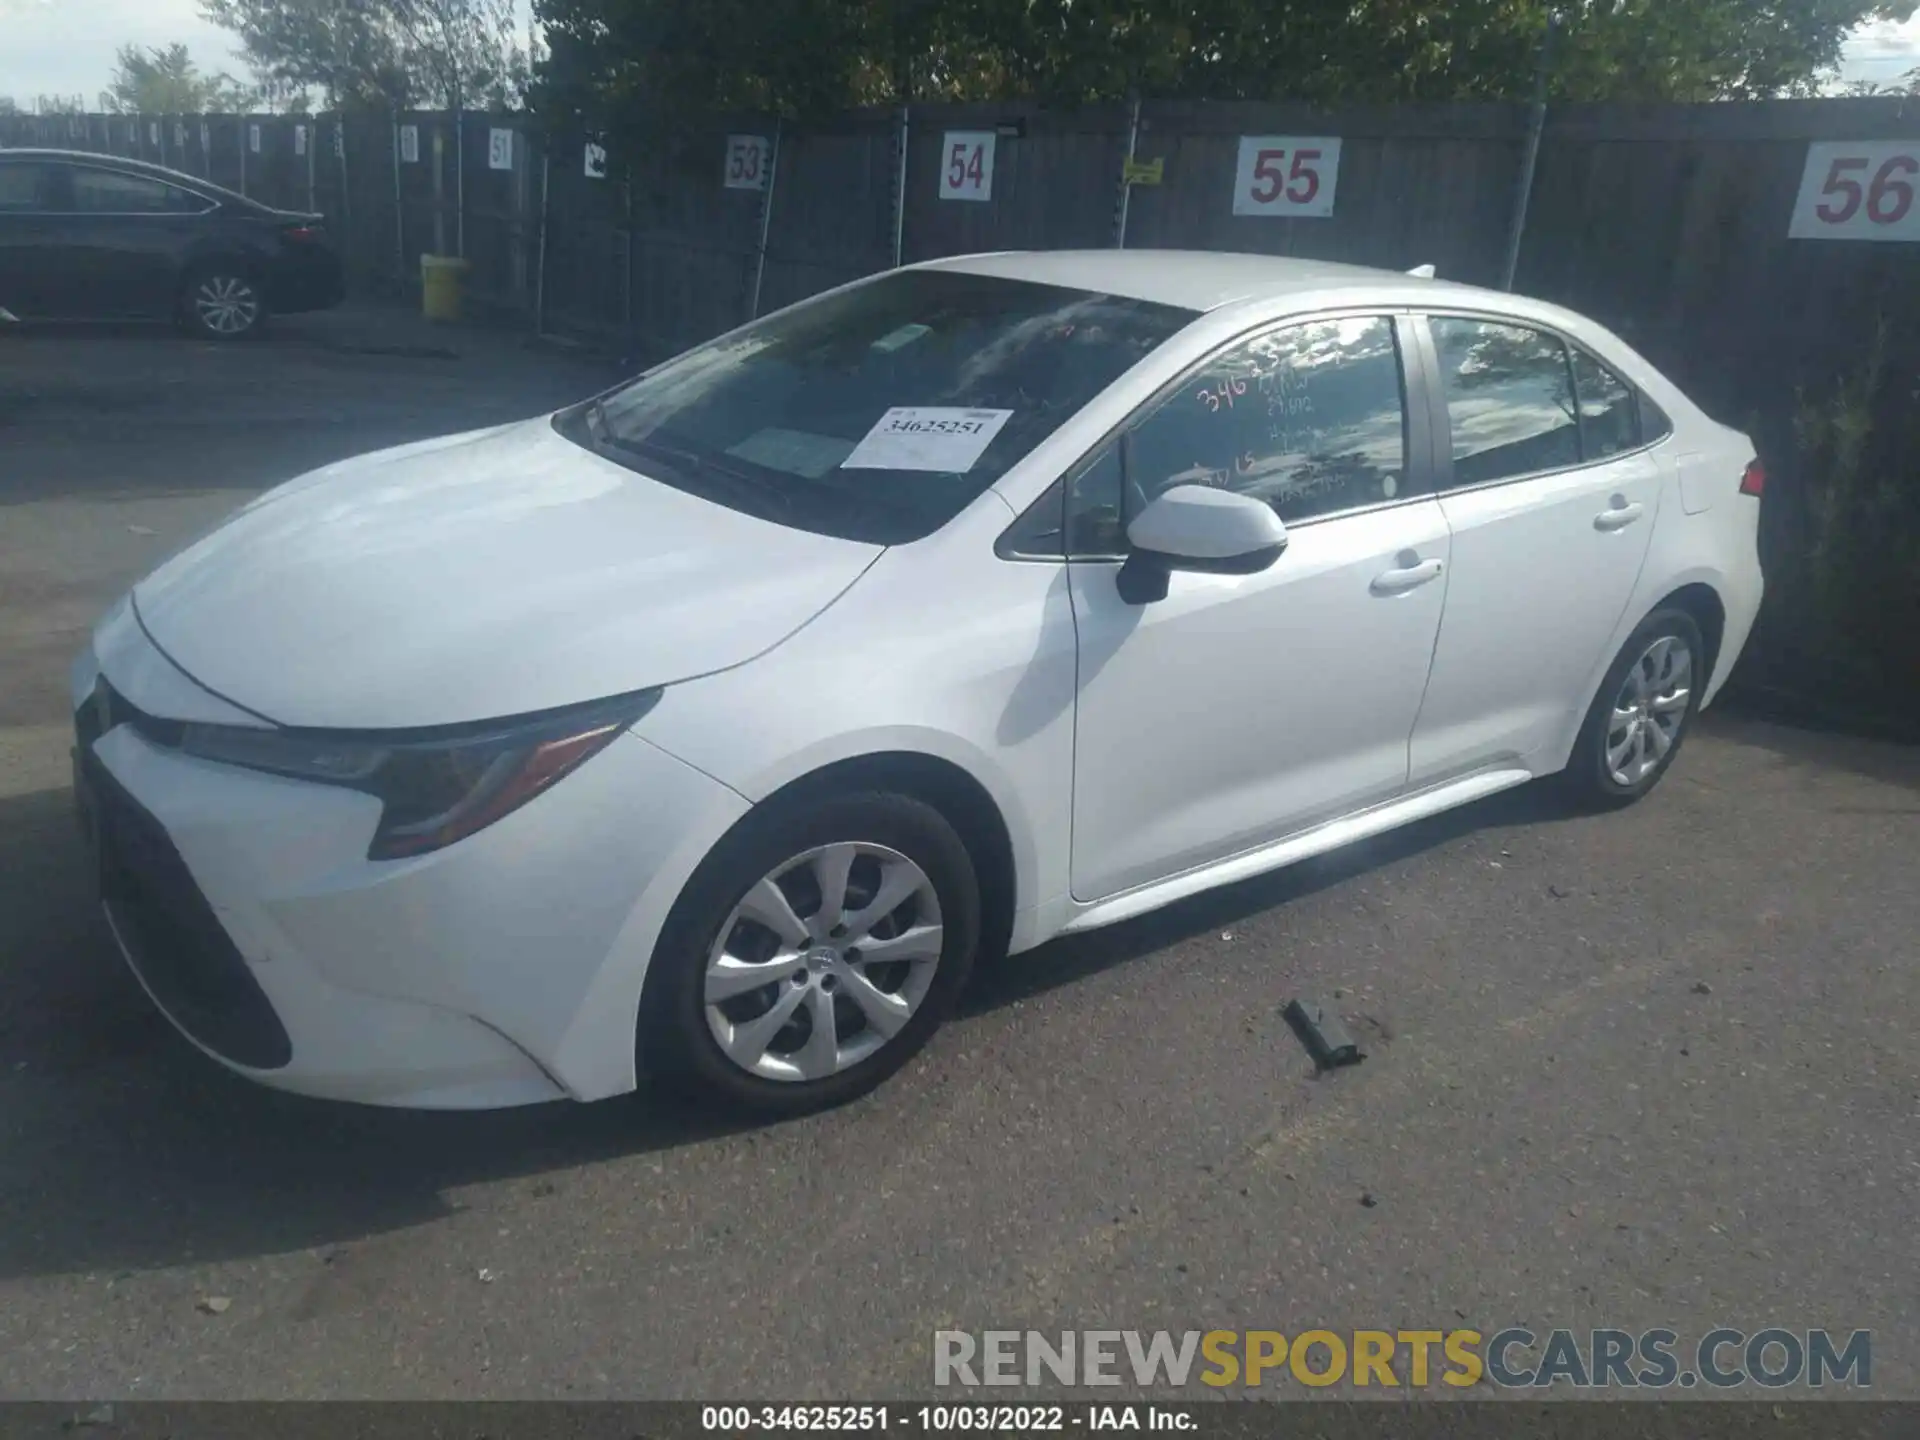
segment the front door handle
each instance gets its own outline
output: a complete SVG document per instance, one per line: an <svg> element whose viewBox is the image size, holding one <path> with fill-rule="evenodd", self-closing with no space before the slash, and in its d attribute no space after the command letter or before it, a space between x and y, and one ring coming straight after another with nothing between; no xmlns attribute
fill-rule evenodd
<svg viewBox="0 0 1920 1440"><path fill-rule="evenodd" d="M1644 506L1638 502L1628 503L1621 497L1616 496L1612 507L1594 517L1594 524L1596 529L1606 533L1622 529L1638 520L1644 512Z"/></svg>
<svg viewBox="0 0 1920 1440"><path fill-rule="evenodd" d="M1437 579L1443 571L1443 561L1435 558L1422 561L1384 572L1373 580L1370 587L1372 593L1378 596L1390 596L1404 593Z"/></svg>

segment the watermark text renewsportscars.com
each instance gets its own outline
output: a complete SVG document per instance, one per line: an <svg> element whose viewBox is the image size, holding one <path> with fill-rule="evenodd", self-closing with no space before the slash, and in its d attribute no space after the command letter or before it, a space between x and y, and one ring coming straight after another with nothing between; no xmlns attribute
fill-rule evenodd
<svg viewBox="0 0 1920 1440"><path fill-rule="evenodd" d="M1674 1329L1555 1329L1539 1334L1519 1326L1487 1333L1466 1328L1434 1329L1136 1331L936 1331L933 1338L934 1384L963 1387L1027 1385L1250 1388L1295 1385L1411 1388L1493 1386L1512 1389L1726 1389L1748 1385L1771 1389L1872 1386L1872 1332L1770 1326L1751 1331L1720 1326L1686 1342Z"/></svg>

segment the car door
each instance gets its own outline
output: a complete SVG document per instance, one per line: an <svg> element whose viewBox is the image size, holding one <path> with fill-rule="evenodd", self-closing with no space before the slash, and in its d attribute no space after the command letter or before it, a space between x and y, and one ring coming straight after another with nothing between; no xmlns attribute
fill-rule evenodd
<svg viewBox="0 0 1920 1440"><path fill-rule="evenodd" d="M22 320L51 316L51 296L56 284L58 259L53 235L58 223L51 213L56 208L55 183L63 168L45 161L0 157L0 308Z"/></svg>
<svg viewBox="0 0 1920 1440"><path fill-rule="evenodd" d="M1635 589L1662 500L1662 471L1640 442L1634 392L1590 354L1547 330L1503 318L1434 315L1428 318L1421 351L1432 366L1444 467L1439 500L1453 537L1446 610L1412 747L1410 782L1423 786L1494 764L1525 762L1566 731L1569 713L1591 703L1586 688Z"/></svg>
<svg viewBox="0 0 1920 1440"><path fill-rule="evenodd" d="M1233 343L1168 390L1070 482L1067 551L1079 660L1071 853L1071 893L1087 902L1207 864L1397 795L1406 785L1409 741L1440 621L1449 547L1445 518L1428 491L1428 427L1409 427L1400 354L1403 323L1384 315L1347 315L1291 323ZM1192 482L1231 488L1268 500L1289 528L1288 544L1273 565L1256 574L1173 573L1164 599L1130 604L1115 586L1127 521L1161 490Z"/></svg>
<svg viewBox="0 0 1920 1440"><path fill-rule="evenodd" d="M164 317L172 313L177 303L182 260L212 203L204 197L151 177L88 164L69 167L70 205L60 231L63 313L96 318Z"/></svg>

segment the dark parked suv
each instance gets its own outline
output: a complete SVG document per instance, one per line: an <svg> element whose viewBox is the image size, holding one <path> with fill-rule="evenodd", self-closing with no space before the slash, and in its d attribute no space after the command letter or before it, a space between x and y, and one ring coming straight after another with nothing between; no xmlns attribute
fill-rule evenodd
<svg viewBox="0 0 1920 1440"><path fill-rule="evenodd" d="M208 338L233 339L255 332L269 314L315 310L335 305L343 295L341 264L318 215L276 210L193 176L136 160L57 150L0 149L0 319L177 319Z"/></svg>

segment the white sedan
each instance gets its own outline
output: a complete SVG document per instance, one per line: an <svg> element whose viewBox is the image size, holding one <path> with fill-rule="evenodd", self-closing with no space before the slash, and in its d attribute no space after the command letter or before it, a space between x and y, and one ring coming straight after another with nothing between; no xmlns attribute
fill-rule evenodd
<svg viewBox="0 0 1920 1440"><path fill-rule="evenodd" d="M199 1048L254 1080L312 1094L392 1105L475 1107L619 1094L653 1068L677 1070L726 1100L780 1114L845 1101L900 1067L948 1013L978 952L1021 952L1551 774L1597 805L1631 802L1656 784L1739 655L1761 598L1755 453L1602 326L1550 305L1420 277L1260 256L1104 251L973 256L906 268L835 290L733 332L558 415L380 452L327 467L268 493L139 583L104 618L73 670L77 790L113 932L152 998Z"/></svg>

